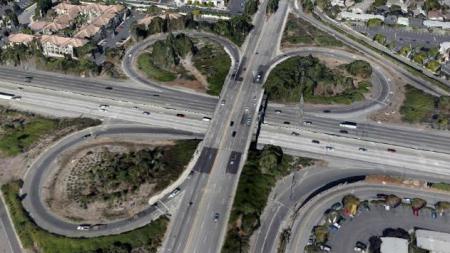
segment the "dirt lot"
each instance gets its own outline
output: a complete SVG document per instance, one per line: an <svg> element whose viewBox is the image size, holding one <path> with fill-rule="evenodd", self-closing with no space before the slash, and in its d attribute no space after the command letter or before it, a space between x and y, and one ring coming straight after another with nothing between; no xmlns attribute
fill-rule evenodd
<svg viewBox="0 0 450 253"><path fill-rule="evenodd" d="M73 192L73 188L83 171L87 170L97 163L101 157L103 152L108 151L114 153L126 153L132 151L137 151L146 148L153 148L159 146L173 145L173 141L151 141L138 143L132 142L103 139L93 141L75 150L70 150L64 153L59 160L58 166L45 184L44 197L49 205L51 210L59 216L71 221L91 223L106 222L113 220L129 217L137 213L146 207L148 199L155 194L152 184L144 184L135 192L127 197L114 199L114 201L95 201L87 205L86 208L80 206L69 192Z"/></svg>

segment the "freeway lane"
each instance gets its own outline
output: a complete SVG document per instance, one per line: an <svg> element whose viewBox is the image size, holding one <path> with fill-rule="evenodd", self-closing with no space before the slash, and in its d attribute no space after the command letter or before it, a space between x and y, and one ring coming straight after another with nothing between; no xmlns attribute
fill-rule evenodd
<svg viewBox="0 0 450 253"><path fill-rule="evenodd" d="M311 132L303 132L298 136L291 136L287 134L292 130L288 129L282 129L275 127L269 132L269 127L261 130L258 142L259 145L268 144L276 145L290 151L305 151L319 155L325 160L331 157L337 157L378 164L390 167L402 167L411 170L421 171L450 176L450 155L447 153L440 153L401 147L389 144L371 142L356 139ZM390 153L388 149L394 149ZM313 140L319 143L312 143Z"/></svg>
<svg viewBox="0 0 450 253"><path fill-rule="evenodd" d="M101 137L128 136L139 136L139 138L151 138L155 136L171 138L200 138L203 136L183 131L157 128L150 128L146 126L129 125L114 125L106 126L104 125L83 130L70 135L62 139L48 149L45 153L41 154L38 158L32 165L25 177L24 185L21 192L25 196L23 203L30 215L39 226L51 232L72 237L88 237L112 234L116 234L131 230L148 224L153 218L158 208L150 206L131 218L115 221L100 229L95 231L78 231L76 228L78 224L71 223L56 216L50 211L42 198L42 188L47 177L51 172L57 162L59 155L64 151L75 147L87 141L82 137L90 132L94 138ZM162 201L168 201L167 195Z"/></svg>
<svg viewBox="0 0 450 253"><path fill-rule="evenodd" d="M0 250L5 253L20 253L22 252L22 248L16 234L8 215L6 209L6 205L1 197L0 202L0 233L2 233L2 235L0 235L0 242L3 242L0 246Z"/></svg>

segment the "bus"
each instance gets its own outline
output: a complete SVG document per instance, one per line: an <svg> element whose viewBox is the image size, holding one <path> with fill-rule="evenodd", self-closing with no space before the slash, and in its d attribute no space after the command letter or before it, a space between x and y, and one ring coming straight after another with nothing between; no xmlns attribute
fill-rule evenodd
<svg viewBox="0 0 450 253"><path fill-rule="evenodd" d="M357 123L348 121L343 121L345 122L342 122L338 125L341 127L349 128L352 129L356 129L357 127Z"/></svg>

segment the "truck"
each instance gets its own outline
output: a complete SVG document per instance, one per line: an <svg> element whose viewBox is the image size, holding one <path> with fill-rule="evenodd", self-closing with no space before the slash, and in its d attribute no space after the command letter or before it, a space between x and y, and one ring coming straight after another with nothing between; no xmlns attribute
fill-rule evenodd
<svg viewBox="0 0 450 253"><path fill-rule="evenodd" d="M349 128L352 129L356 129L357 127L357 123L348 121L343 121L345 122L342 122L338 125L341 127Z"/></svg>
<svg viewBox="0 0 450 253"><path fill-rule="evenodd" d="M9 100L14 98L16 96L13 94L2 92L0 92L0 99L5 99Z"/></svg>

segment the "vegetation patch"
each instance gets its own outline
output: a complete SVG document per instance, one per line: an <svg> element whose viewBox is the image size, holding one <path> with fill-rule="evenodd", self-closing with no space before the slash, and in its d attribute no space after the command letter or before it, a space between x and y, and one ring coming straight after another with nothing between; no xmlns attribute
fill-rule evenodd
<svg viewBox="0 0 450 253"><path fill-rule="evenodd" d="M165 188L171 183L177 179L191 159L194 152L199 142L198 140L177 140L174 145L160 146L150 149L143 149L126 153L116 153L105 149L101 152L97 153L90 151L75 164L75 167L71 170L68 181L66 181L69 200L76 201L81 208L87 209L91 203L98 201L108 203L107 208L111 213L116 202L125 202L139 191L142 186L147 185L151 186L151 192L157 192Z"/></svg>
<svg viewBox="0 0 450 253"><path fill-rule="evenodd" d="M355 61L348 64L341 65L334 69L330 69L317 58L310 55L305 57L301 56L293 57L277 65L271 72L265 84L270 99L280 102L294 103L299 101L302 93L306 102L315 103L332 104L350 104L364 99L364 94L368 92L371 85L369 78L371 76L372 70L369 64L363 61Z"/></svg>
<svg viewBox="0 0 450 253"><path fill-rule="evenodd" d="M326 33L320 30L315 27L299 18L295 17L293 14L289 14L289 15L283 35L282 40L282 47L299 46L297 45L312 46L335 47L344 47L343 43Z"/></svg>
<svg viewBox="0 0 450 253"><path fill-rule="evenodd" d="M207 90L208 94L215 95L219 95L228 73L231 65L231 59L222 47L216 44L211 43L207 43L196 52L192 59L195 67L206 77L209 85Z"/></svg>
<svg viewBox="0 0 450 253"><path fill-rule="evenodd" d="M72 131L80 130L84 128L97 125L101 123L100 121L87 118L79 118L71 119L67 118L57 119L46 118L32 113L21 112L14 110L8 109L4 107L0 107L0 154L8 156L13 156L30 149L34 145L43 137L54 133L65 128L71 128Z"/></svg>
<svg viewBox="0 0 450 253"><path fill-rule="evenodd" d="M90 238L85 238L75 239L52 234L38 227L23 207L21 203L21 197L19 193L22 182L18 181L14 181L2 186L2 192L5 198L6 204L19 237L25 249L46 253L106 253L112 252L129 253L142 250L138 252L156 252L162 241L168 222L168 218L160 218L141 228L123 234Z"/></svg>
<svg viewBox="0 0 450 253"><path fill-rule="evenodd" d="M313 159L303 158L296 158L283 154L281 148L276 146L266 146L262 151L252 150L249 153L248 158L241 174L235 199L233 205L229 222L229 226L222 253L248 252L249 244L249 240L254 231L259 227L260 223L259 218L262 213L271 190L275 184L277 180L304 166L308 166L313 163Z"/></svg>
<svg viewBox="0 0 450 253"><path fill-rule="evenodd" d="M431 123L434 128L445 130L449 130L450 108L450 97L444 96L439 97L435 97L413 87L407 84L406 88L405 99L401 108L400 107L400 112L403 120L409 123Z"/></svg>
<svg viewBox="0 0 450 253"><path fill-rule="evenodd" d="M145 52L138 57L138 68L142 70L149 78L164 82L176 80L193 80L197 79L203 86L209 94L215 95L219 95L231 65L231 59L222 47L218 44L206 41L195 41L184 34L176 34L178 35L169 34L165 40L157 41L151 48L151 52Z"/></svg>

